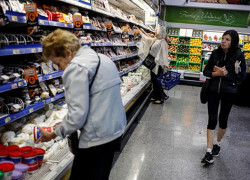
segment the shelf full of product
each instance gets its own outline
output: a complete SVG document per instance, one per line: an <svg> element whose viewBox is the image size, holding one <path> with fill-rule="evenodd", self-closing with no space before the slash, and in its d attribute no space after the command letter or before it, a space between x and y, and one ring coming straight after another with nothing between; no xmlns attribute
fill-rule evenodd
<svg viewBox="0 0 250 180"><path fill-rule="evenodd" d="M61 5L55 6L47 5L39 1L37 5L38 11L38 23L39 27L29 34L25 34L27 20L25 12L20 7L25 5L13 0L9 0L8 5L4 1L0 1L6 16L10 22L10 26L6 25L9 29L1 30L0 39L0 54L1 58L0 73L0 120L1 144L5 144L4 149L11 145L17 145L21 147L25 147L29 146L46 150L42 160L43 165L30 170L25 179L57 179L72 165L73 155L69 152L66 139L58 139L54 142L34 144L35 134L34 128L37 126L46 127L52 127L56 123L61 122L67 111L67 107L63 99L65 95L61 77L64 73L58 67L50 61L44 63L41 56L42 48L41 43L44 35L46 35L57 28L62 28L66 30L73 31L73 23L70 15L75 11L82 13L83 21L83 30L79 31L77 35L82 45L87 45L92 47L96 52L105 54L113 60L119 70L122 81L121 91L123 104L127 111L141 92L148 88L150 76L149 70L142 65L142 61L138 56L137 43L140 38L133 30L134 25L141 27L150 32L155 32L151 26L145 26L141 20L137 19L133 16L129 16L119 9L111 6L110 11L96 8L91 3L80 0L78 1L58 0L68 6L71 4L76 6L64 9ZM33 89L29 89L28 82L23 75L26 68L35 68L37 75L37 88ZM108 30L104 24L107 20L112 22L112 28ZM21 28L22 34L19 34L18 28ZM123 28L129 30L124 33ZM86 9L89 13L85 13ZM98 11L98 15L94 14ZM112 31L111 35L108 33Z"/></svg>
<svg viewBox="0 0 250 180"><path fill-rule="evenodd" d="M171 59L170 66L171 68L180 72L185 75L181 78L189 77L194 78L192 77L200 78L200 72L202 72L213 50L217 49L221 42L223 32L203 31L190 29L168 28L167 33L169 38L168 49L168 57L170 61ZM250 59L250 43L246 40L248 40L248 36L240 35L239 46L243 47L243 51L246 57L246 59Z"/></svg>

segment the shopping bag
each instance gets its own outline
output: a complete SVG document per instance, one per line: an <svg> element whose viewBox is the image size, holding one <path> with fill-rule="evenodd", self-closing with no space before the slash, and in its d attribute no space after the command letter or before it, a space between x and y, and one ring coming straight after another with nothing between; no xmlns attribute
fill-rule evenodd
<svg viewBox="0 0 250 180"><path fill-rule="evenodd" d="M73 133L69 136L68 137L68 143L70 152L76 156L78 152L79 139L77 131Z"/></svg>
<svg viewBox="0 0 250 180"><path fill-rule="evenodd" d="M143 65L147 67L148 69L152 70L156 65L155 61L155 57L154 57L150 54L148 54L148 55L143 62Z"/></svg>
<svg viewBox="0 0 250 180"><path fill-rule="evenodd" d="M206 104L208 100L209 87L210 79L207 79L203 85L200 92L200 100L202 104Z"/></svg>

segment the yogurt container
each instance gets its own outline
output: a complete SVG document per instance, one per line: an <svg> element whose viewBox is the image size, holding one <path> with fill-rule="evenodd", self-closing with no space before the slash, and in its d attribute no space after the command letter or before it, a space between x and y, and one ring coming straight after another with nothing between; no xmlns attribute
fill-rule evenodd
<svg viewBox="0 0 250 180"><path fill-rule="evenodd" d="M14 169L12 176L12 180L21 180L22 176L22 172L15 170Z"/></svg>
<svg viewBox="0 0 250 180"><path fill-rule="evenodd" d="M37 153L38 165L40 168L42 166L43 162L44 155L46 151L44 149L38 148L34 148L36 149L31 150Z"/></svg>
<svg viewBox="0 0 250 180"><path fill-rule="evenodd" d="M8 151L6 150L0 150L0 161L4 161L8 159Z"/></svg>
<svg viewBox="0 0 250 180"><path fill-rule="evenodd" d="M10 163L1 163L0 166L0 170L4 172L3 180L11 180L14 168L14 164Z"/></svg>
<svg viewBox="0 0 250 180"><path fill-rule="evenodd" d="M30 152L23 154L24 160L26 165L27 164L29 167L28 172L31 173L33 173L37 171L38 170L38 166L37 153L32 151L33 152Z"/></svg>
<svg viewBox="0 0 250 180"><path fill-rule="evenodd" d="M5 150L5 145L1 144L0 145L0 150Z"/></svg>
<svg viewBox="0 0 250 180"><path fill-rule="evenodd" d="M39 127L35 126L33 130L34 137L34 141L37 141L37 138L38 140L41 135L41 130L40 132ZM42 127L43 129L49 132L53 132L53 130L54 132L53 127Z"/></svg>
<svg viewBox="0 0 250 180"><path fill-rule="evenodd" d="M14 152L9 152L9 157L12 162L14 162L14 164L17 164L22 162L23 153L19 151L12 151Z"/></svg>
<svg viewBox="0 0 250 180"><path fill-rule="evenodd" d="M26 146L22 147L18 150L24 153L31 152L32 151L32 147L30 146Z"/></svg>
<svg viewBox="0 0 250 180"><path fill-rule="evenodd" d="M13 151L18 151L19 150L19 146L15 145L9 145L11 146L6 146L6 150L10 152Z"/></svg>
<svg viewBox="0 0 250 180"><path fill-rule="evenodd" d="M29 168L29 166L25 164L15 164L15 170L22 172L22 175L20 180L25 180L26 175Z"/></svg>

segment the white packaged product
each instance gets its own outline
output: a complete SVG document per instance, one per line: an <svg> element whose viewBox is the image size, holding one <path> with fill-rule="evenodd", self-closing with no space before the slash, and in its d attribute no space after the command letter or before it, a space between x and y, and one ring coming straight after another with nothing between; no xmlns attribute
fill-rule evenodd
<svg viewBox="0 0 250 180"><path fill-rule="evenodd" d="M9 142L13 142L13 140L15 136L15 132L13 131L8 131L4 133L3 133L1 137L1 144L8 145Z"/></svg>
<svg viewBox="0 0 250 180"><path fill-rule="evenodd" d="M22 132L30 135L33 134L33 130L35 125L33 124L27 124L23 127Z"/></svg>
<svg viewBox="0 0 250 180"><path fill-rule="evenodd" d="M65 148L67 144L67 140L65 139L62 140L58 142L59 145L60 150L61 149Z"/></svg>

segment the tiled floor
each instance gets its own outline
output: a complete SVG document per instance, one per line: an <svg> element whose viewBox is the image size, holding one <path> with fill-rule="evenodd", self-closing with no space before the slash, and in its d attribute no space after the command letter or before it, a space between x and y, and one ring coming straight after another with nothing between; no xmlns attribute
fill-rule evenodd
<svg viewBox="0 0 250 180"><path fill-rule="evenodd" d="M207 114L207 106L200 103L199 98L200 87L178 85L169 92L170 98L164 104L160 105L150 104L141 119L113 167L110 176L110 180L214 180L250 180L250 108L233 106L229 119L227 132L222 143L222 150L220 156L214 158L215 161L213 165L205 166L199 162L206 152L206 136Z"/></svg>

